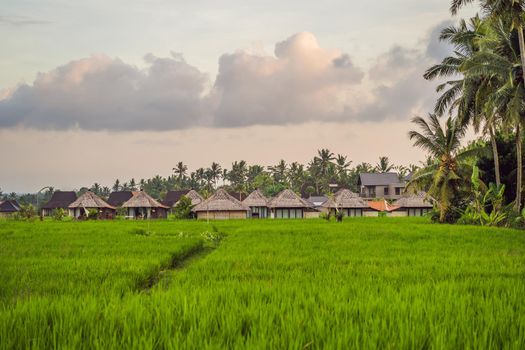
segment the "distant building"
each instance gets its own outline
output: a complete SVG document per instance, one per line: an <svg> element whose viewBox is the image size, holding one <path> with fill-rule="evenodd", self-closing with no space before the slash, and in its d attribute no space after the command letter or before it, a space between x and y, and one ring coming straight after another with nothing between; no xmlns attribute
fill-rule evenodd
<svg viewBox="0 0 525 350"><path fill-rule="evenodd" d="M223 189L219 189L211 196L194 207L193 210L195 212L198 219L210 219L214 220L229 219L246 219L250 208L232 196Z"/></svg>
<svg viewBox="0 0 525 350"><path fill-rule="evenodd" d="M85 218L89 215L89 210L96 210L98 213L98 219L113 219L116 214L116 208L110 205L94 193L90 191L87 191L79 197L74 202L69 205L69 215L77 219L81 218Z"/></svg>
<svg viewBox="0 0 525 350"><path fill-rule="evenodd" d="M313 205L306 200L300 197L294 192L288 189L285 189L279 193L276 197L270 200L268 205L271 210L271 218L282 219L307 218L312 218L319 217L320 212L313 207Z"/></svg>
<svg viewBox="0 0 525 350"><path fill-rule="evenodd" d="M386 199L400 199L405 187L405 181L400 181L398 173L390 172L388 173L361 173L359 176L358 184L360 191L360 196L367 199L383 198Z"/></svg>
<svg viewBox="0 0 525 350"><path fill-rule="evenodd" d="M353 217L358 216L363 216L369 207L367 202L357 194L347 189L341 189L330 199L329 199L321 206L335 215L337 211L342 211L345 216Z"/></svg>
<svg viewBox="0 0 525 350"><path fill-rule="evenodd" d="M121 205L122 207L127 209L127 215L129 218L142 219L152 219L167 218L167 214L169 207L162 204L157 201L144 191L139 191L137 192L133 192L133 196L128 200Z"/></svg>
<svg viewBox="0 0 525 350"><path fill-rule="evenodd" d="M384 213L389 216L404 216L402 212L396 212L400 208L397 206L389 203L385 200L379 200L375 201L368 201L368 208L364 212L364 216L379 216L379 213Z"/></svg>
<svg viewBox="0 0 525 350"><path fill-rule="evenodd" d="M396 201L394 204L400 208L397 210L404 212L406 216L423 216L427 214L434 206L426 199L426 195L424 192L420 192L420 193L412 195L406 195Z"/></svg>
<svg viewBox="0 0 525 350"><path fill-rule="evenodd" d="M7 200L3 201L0 201L0 217L8 217L20 211L20 207L19 203L15 200Z"/></svg>
<svg viewBox="0 0 525 350"><path fill-rule="evenodd" d="M116 208L122 207L122 205L134 196L139 191L116 191L111 193L107 201L108 204Z"/></svg>
<svg viewBox="0 0 525 350"><path fill-rule="evenodd" d="M63 209L67 214L69 210L69 205L74 202L77 198L75 191L55 191L52 196L50 200L41 207L41 216L49 216L53 215L54 211L58 209Z"/></svg>
<svg viewBox="0 0 525 350"><path fill-rule="evenodd" d="M324 196L318 195L310 195L306 200L315 208L319 210L321 210L324 203L328 201L328 197L323 195Z"/></svg>
<svg viewBox="0 0 525 350"><path fill-rule="evenodd" d="M160 203L171 208L175 207L182 197L184 196L190 199L193 207L200 203L204 200L202 196L196 191L192 189L193 190L182 190L168 191L164 200Z"/></svg>
<svg viewBox="0 0 525 350"><path fill-rule="evenodd" d="M268 205L269 199L258 189L254 191L243 200L243 204L249 207L250 209L248 213L248 218L268 218L269 214L269 210Z"/></svg>

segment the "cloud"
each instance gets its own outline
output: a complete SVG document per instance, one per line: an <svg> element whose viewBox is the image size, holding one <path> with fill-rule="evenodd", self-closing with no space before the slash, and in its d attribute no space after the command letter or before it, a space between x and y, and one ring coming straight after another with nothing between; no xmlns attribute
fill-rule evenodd
<svg viewBox="0 0 525 350"><path fill-rule="evenodd" d="M0 24L4 23L5 24L13 25L14 26L18 26L37 25L48 24L52 23L52 22L44 20L39 20L24 16L0 16Z"/></svg>
<svg viewBox="0 0 525 350"><path fill-rule="evenodd" d="M104 55L97 55L71 62L52 71L39 74L32 86L22 85L9 93L7 98L0 101L0 127L11 127L19 125L42 129L62 129L77 128L89 130L156 130L175 129L198 125L206 116L201 97L210 82L208 76L188 64L177 55L170 58L159 58L149 54L145 58L148 67L143 70L117 59L113 59Z"/></svg>
<svg viewBox="0 0 525 350"><path fill-rule="evenodd" d="M162 58L149 54L144 57L145 69L105 55L96 55L71 62L45 73L39 73L32 85L24 84L0 92L0 128L22 127L40 129L71 129L123 131L132 130L175 130L199 126L214 127L242 127L254 125L284 125L310 122L336 122L402 120L430 110L435 99L434 85L421 78L426 68L448 52L436 43L439 30L449 22L437 26L428 34L424 45L414 48L395 46L375 59L367 72L356 66L348 53L321 47L313 34L306 32L296 34L276 44L273 55L243 51L225 54L220 57L218 75L213 83L205 73L187 63L179 53L172 53L171 57Z"/></svg>
<svg viewBox="0 0 525 350"><path fill-rule="evenodd" d="M261 56L243 52L222 55L219 62L219 72L214 88L218 104L215 114L214 124L220 126L242 126L258 124L284 124L311 121L309 120L327 121L339 118L343 107L337 96L349 86L359 84L364 73L352 63L348 55L336 50L327 50L320 48L315 37L310 33L303 32L275 45L275 56Z"/></svg>

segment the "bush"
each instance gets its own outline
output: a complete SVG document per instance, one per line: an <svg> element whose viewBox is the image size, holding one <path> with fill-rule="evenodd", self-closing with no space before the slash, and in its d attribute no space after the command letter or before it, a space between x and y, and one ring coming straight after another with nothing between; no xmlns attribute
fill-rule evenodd
<svg viewBox="0 0 525 350"><path fill-rule="evenodd" d="M319 215L320 218L326 220L326 221L330 221L330 220L332 216L331 212L330 211L325 213L324 212Z"/></svg>
<svg viewBox="0 0 525 350"><path fill-rule="evenodd" d="M341 210L339 210L336 214L335 216L337 221L338 222L342 222L344 217L344 212Z"/></svg>
<svg viewBox="0 0 525 350"><path fill-rule="evenodd" d="M66 215L65 210L62 208L58 208L53 211L53 219L56 221L62 221Z"/></svg>
<svg viewBox="0 0 525 350"><path fill-rule="evenodd" d="M28 204L26 205L22 205L20 206L19 217L22 219L30 220L36 217L36 211L32 204Z"/></svg>
<svg viewBox="0 0 525 350"><path fill-rule="evenodd" d="M192 204L191 199L185 196L182 196L174 208L174 214L177 219L188 219L192 217L192 211L191 211L193 207Z"/></svg>
<svg viewBox="0 0 525 350"><path fill-rule="evenodd" d="M118 207L116 210L116 215L121 217L125 217L127 214L127 208L122 207Z"/></svg>

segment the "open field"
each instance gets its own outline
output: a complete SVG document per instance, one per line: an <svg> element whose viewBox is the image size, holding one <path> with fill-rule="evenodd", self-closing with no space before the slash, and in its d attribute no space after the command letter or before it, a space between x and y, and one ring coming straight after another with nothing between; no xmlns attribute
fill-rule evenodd
<svg viewBox="0 0 525 350"><path fill-rule="evenodd" d="M23 223L0 221L0 346L4 348L52 347L97 348L128 347L163 348L349 348L497 348L524 349L525 342L525 233L513 230L427 224L426 219L355 218L340 224L318 220L268 221L181 222L151 222L149 230L146 222ZM201 232L221 232L227 235L217 246L204 239Z"/></svg>

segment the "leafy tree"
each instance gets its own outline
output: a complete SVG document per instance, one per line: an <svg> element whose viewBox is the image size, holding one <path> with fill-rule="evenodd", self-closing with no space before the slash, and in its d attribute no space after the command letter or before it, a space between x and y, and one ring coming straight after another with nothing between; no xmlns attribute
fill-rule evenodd
<svg viewBox="0 0 525 350"><path fill-rule="evenodd" d="M192 208L193 208L191 199L185 196L182 196L174 208L174 213L176 218L179 219L188 219L192 217Z"/></svg>
<svg viewBox="0 0 525 350"><path fill-rule="evenodd" d="M394 165L390 163L389 157L383 156L379 158L379 162L377 163L374 170L380 173L386 173L391 171L394 167Z"/></svg>

